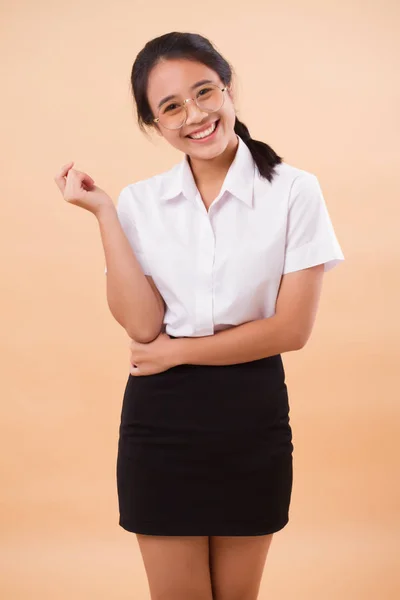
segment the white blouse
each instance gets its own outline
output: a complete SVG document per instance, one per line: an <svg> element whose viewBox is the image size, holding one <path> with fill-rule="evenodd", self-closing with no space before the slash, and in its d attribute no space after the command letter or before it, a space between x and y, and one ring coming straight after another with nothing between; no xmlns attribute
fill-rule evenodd
<svg viewBox="0 0 400 600"><path fill-rule="evenodd" d="M240 136L237 152L220 191L207 212L195 183L187 157L167 171L124 187L119 195L117 209L119 220L144 273L151 276L166 304L163 331L175 337L204 336L250 321L273 316L282 275L320 264L328 271L344 260L317 177L313 174L283 162L277 166L272 183L259 175L250 151Z"/></svg>

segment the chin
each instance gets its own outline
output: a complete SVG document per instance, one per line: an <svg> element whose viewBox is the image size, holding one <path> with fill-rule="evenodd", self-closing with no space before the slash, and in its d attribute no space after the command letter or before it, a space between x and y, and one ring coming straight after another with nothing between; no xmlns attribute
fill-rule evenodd
<svg viewBox="0 0 400 600"><path fill-rule="evenodd" d="M201 152L202 151L197 151L197 152L192 150L190 151L190 155L191 157L196 159L196 158L204 160L211 160L219 156L224 153L225 146L221 146L221 144L216 144L214 148L205 149Z"/></svg>
<svg viewBox="0 0 400 600"><path fill-rule="evenodd" d="M221 137L212 144L203 146L199 145L198 147L190 145L187 148L187 153L192 156L206 159L209 158L214 158L218 156L223 153L226 149L229 143L228 137Z"/></svg>

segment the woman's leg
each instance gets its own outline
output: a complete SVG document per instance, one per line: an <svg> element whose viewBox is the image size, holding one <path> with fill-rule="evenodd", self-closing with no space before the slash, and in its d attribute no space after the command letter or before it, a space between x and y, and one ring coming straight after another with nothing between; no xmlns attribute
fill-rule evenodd
<svg viewBox="0 0 400 600"><path fill-rule="evenodd" d="M151 600L213 600L209 566L209 536L159 536L136 534L143 559L150 590Z"/></svg>
<svg viewBox="0 0 400 600"><path fill-rule="evenodd" d="M213 594L213 600L257 600L260 585L267 555L272 539L273 534L255 536L210 536L210 566Z"/></svg>

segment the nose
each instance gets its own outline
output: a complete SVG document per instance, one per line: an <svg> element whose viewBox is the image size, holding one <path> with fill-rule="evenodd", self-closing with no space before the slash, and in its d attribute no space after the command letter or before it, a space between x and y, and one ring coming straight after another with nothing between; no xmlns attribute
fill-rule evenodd
<svg viewBox="0 0 400 600"><path fill-rule="evenodd" d="M186 102L186 107L187 115L186 124L190 124L199 122L203 120L205 116L209 114L206 112L201 110L193 100L191 100Z"/></svg>

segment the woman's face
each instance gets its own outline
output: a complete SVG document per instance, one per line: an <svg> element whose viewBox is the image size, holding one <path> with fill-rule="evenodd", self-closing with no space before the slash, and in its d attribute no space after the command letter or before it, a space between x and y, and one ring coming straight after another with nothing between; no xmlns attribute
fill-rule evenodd
<svg viewBox="0 0 400 600"><path fill-rule="evenodd" d="M236 117L231 90L225 90L224 95L224 103L220 109L212 113L207 113L201 110L193 101L186 103L187 119L182 128L173 130L164 128L159 122L154 124L158 133L164 137L171 145L193 158L198 159L210 159L222 154L228 145L236 144L237 140L234 126ZM185 59L163 60L153 68L149 76L147 93L150 106L154 116L157 117L159 112L158 106L161 101L168 96L174 96L169 102L181 103L188 98L194 98L197 93L197 88L191 89L198 81L209 80L222 88L224 86L217 73L202 63L192 61ZM218 121L216 130L210 137L199 142L190 138L189 135L200 129L206 129Z"/></svg>

